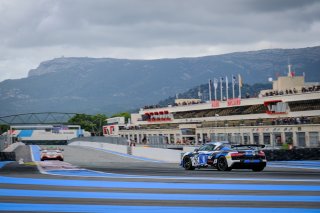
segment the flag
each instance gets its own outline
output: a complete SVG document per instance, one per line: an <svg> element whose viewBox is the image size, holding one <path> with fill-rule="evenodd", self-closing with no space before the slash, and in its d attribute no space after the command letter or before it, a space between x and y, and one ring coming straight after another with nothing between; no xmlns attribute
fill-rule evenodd
<svg viewBox="0 0 320 213"><path fill-rule="evenodd" d="M228 89L228 77L226 76L225 80L226 84L226 88Z"/></svg>
<svg viewBox="0 0 320 213"><path fill-rule="evenodd" d="M220 77L220 97L221 101L223 101L223 97L222 90L223 92L223 87L222 82L223 84L223 79L224 78Z"/></svg>
<svg viewBox="0 0 320 213"><path fill-rule="evenodd" d="M226 85L226 99L230 98L228 96L228 79L227 75L225 79Z"/></svg>
<svg viewBox="0 0 320 213"><path fill-rule="evenodd" d="M220 77L220 82L221 86L220 84L221 88L223 88L223 85L222 84L224 79L222 78L224 77Z"/></svg>
<svg viewBox="0 0 320 213"><path fill-rule="evenodd" d="M232 83L235 84L236 84L236 76L232 75Z"/></svg>
<svg viewBox="0 0 320 213"><path fill-rule="evenodd" d="M239 87L242 87L243 85L242 79L240 74L238 74Z"/></svg>
<svg viewBox="0 0 320 213"><path fill-rule="evenodd" d="M218 86L218 79L214 78L214 84L213 82L214 85L215 90Z"/></svg>
<svg viewBox="0 0 320 213"><path fill-rule="evenodd" d="M235 96L235 88L234 87L236 83L236 78L233 74L232 77L232 96L234 100Z"/></svg>
<svg viewBox="0 0 320 213"><path fill-rule="evenodd" d="M209 95L209 100L211 101L212 100L211 93L212 80L210 78L209 80L209 89L208 87Z"/></svg>

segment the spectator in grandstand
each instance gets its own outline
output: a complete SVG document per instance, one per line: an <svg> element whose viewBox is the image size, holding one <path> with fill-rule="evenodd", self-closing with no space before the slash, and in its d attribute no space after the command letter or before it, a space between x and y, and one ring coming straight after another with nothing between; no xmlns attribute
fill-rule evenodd
<svg viewBox="0 0 320 213"><path fill-rule="evenodd" d="M304 116L300 117L295 117L297 118L293 117L281 118L274 119L271 121L272 125L288 125L305 124L310 123L310 119L307 117L303 117Z"/></svg>

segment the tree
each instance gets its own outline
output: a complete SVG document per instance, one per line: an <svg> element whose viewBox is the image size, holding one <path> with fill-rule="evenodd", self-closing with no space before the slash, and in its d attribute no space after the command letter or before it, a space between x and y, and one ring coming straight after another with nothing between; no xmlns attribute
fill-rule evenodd
<svg viewBox="0 0 320 213"><path fill-rule="evenodd" d="M115 114L110 117L125 117L125 122L127 123L129 119L131 116L132 115L128 112L122 112Z"/></svg>
<svg viewBox="0 0 320 213"><path fill-rule="evenodd" d="M8 131L10 127L8 126L10 125L1 124L0 127L0 135L3 133Z"/></svg>
<svg viewBox="0 0 320 213"><path fill-rule="evenodd" d="M69 124L80 125L83 129L92 133L95 135L102 135L102 126L106 124L106 122L107 116L103 114L92 115L82 114L76 114L75 116L70 119L69 120L68 122Z"/></svg>

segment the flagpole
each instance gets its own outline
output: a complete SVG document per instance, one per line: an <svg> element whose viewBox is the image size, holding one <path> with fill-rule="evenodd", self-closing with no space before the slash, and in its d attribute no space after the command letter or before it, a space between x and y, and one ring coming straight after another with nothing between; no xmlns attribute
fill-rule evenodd
<svg viewBox="0 0 320 213"><path fill-rule="evenodd" d="M220 77L220 92L221 98L220 96L221 102L223 100L222 91L222 79L224 79Z"/></svg>
<svg viewBox="0 0 320 213"><path fill-rule="evenodd" d="M213 100L212 99L211 94L211 79L209 79L209 101Z"/></svg>
<svg viewBox="0 0 320 213"><path fill-rule="evenodd" d="M238 74L239 88L239 97L241 100L241 93L242 81L241 76L242 75Z"/></svg>
<svg viewBox="0 0 320 213"><path fill-rule="evenodd" d="M233 96L232 94L234 100L235 87L234 89L235 77L236 76L232 75L232 92Z"/></svg>
<svg viewBox="0 0 320 213"><path fill-rule="evenodd" d="M228 101L228 80L227 75L225 79L226 79L226 98Z"/></svg>
<svg viewBox="0 0 320 213"><path fill-rule="evenodd" d="M214 84L213 82L214 86L214 92L215 102L217 99L217 90L216 92L217 88L217 80L218 79L214 78Z"/></svg>

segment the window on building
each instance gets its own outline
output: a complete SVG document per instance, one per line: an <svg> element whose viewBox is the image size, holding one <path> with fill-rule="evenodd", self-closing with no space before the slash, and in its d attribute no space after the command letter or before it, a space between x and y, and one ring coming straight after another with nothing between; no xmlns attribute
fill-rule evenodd
<svg viewBox="0 0 320 213"><path fill-rule="evenodd" d="M218 141L225 141L226 139L226 135L223 133L218 133Z"/></svg>
<svg viewBox="0 0 320 213"><path fill-rule="evenodd" d="M306 132L297 132L297 145L300 147L305 147L306 146L305 133Z"/></svg>
<svg viewBox="0 0 320 213"><path fill-rule="evenodd" d="M241 137L240 133L234 133L233 136L233 143L238 144L242 143L241 142Z"/></svg>
<svg viewBox="0 0 320 213"><path fill-rule="evenodd" d="M285 143L288 144L293 144L293 133L291 132L285 132Z"/></svg>
<svg viewBox="0 0 320 213"><path fill-rule="evenodd" d="M214 133L210 133L211 142L212 141L217 141L216 134Z"/></svg>
<svg viewBox="0 0 320 213"><path fill-rule="evenodd" d="M270 133L263 133L263 144L268 145L272 144L271 143L271 140Z"/></svg>
<svg viewBox="0 0 320 213"><path fill-rule="evenodd" d="M319 147L320 145L319 137L319 133L317 132L309 132L310 143L310 147Z"/></svg>
<svg viewBox="0 0 320 213"><path fill-rule="evenodd" d="M282 143L282 137L280 132L275 132L274 135L274 145L277 146L282 146L283 141Z"/></svg>
<svg viewBox="0 0 320 213"><path fill-rule="evenodd" d="M260 138L259 133L253 133L253 140L254 144L259 144L259 142Z"/></svg>
<svg viewBox="0 0 320 213"><path fill-rule="evenodd" d="M250 134L249 133L245 133L243 134L243 138L244 142L243 140L244 144L250 144Z"/></svg>

